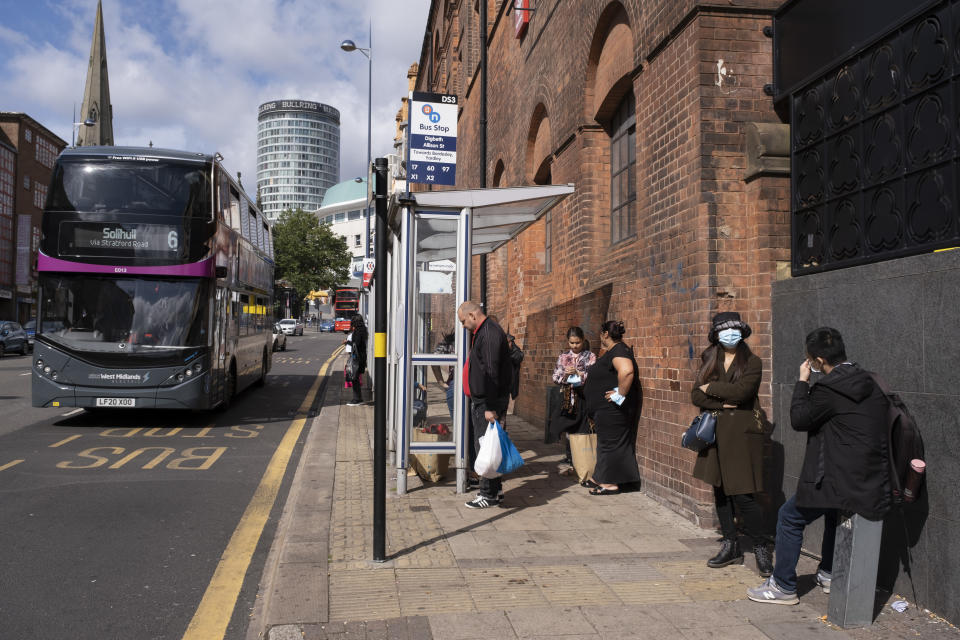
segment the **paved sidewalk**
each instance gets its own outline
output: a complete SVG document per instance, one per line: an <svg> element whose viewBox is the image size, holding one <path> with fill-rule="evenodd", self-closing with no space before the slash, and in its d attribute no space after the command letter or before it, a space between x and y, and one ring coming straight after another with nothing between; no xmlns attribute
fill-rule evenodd
<svg viewBox="0 0 960 640"><path fill-rule="evenodd" d="M814 584L815 561L801 559L800 606L763 605L746 600L745 589L761 582L750 554L745 564L712 570L704 563L718 548L716 532L700 529L641 493L592 497L569 476L559 476L560 446L542 444L542 431L511 415L507 420L508 431L528 464L504 480L506 496L503 507L472 511L455 492L453 469L444 483L424 484L412 476L408 496L396 497L394 470L388 469L387 563L372 563L372 405L347 407L341 372L334 366L322 411L314 418L265 572L247 640L351 639L444 640L555 638L572 640L644 638L697 640L709 638L747 640L843 639L960 638L956 627L912 605L902 614L885 605L872 627L843 631L826 622L827 597Z"/></svg>

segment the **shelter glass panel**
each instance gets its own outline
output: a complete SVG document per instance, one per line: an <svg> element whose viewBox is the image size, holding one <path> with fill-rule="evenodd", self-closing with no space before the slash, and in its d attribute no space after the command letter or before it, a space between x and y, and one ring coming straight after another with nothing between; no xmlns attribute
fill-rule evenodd
<svg viewBox="0 0 960 640"><path fill-rule="evenodd" d="M439 218L418 216L416 222L416 238L414 268L411 274L413 283L414 317L412 341L414 354L453 353L453 338L457 323L457 292L456 288L458 216Z"/></svg>

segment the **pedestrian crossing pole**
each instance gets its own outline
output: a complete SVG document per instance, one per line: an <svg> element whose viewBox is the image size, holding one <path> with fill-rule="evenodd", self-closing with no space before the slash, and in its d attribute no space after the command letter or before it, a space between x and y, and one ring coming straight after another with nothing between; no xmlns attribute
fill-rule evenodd
<svg viewBox="0 0 960 640"><path fill-rule="evenodd" d="M387 296L388 290L386 273L387 255L387 192L388 164L386 158L377 158L374 163L375 173L375 205L376 209L374 287L375 294L374 345L374 499L373 562L382 562L386 561L385 544L386 447L387 372L386 359Z"/></svg>

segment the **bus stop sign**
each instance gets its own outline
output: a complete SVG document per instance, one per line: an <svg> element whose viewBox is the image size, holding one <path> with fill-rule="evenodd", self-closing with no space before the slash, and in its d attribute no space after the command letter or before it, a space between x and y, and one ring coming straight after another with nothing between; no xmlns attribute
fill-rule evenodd
<svg viewBox="0 0 960 640"><path fill-rule="evenodd" d="M456 156L458 100L456 95L419 92L412 92L411 99L408 149L407 178L409 182L445 185L455 185L456 173Z"/></svg>
<svg viewBox="0 0 960 640"><path fill-rule="evenodd" d="M362 286L366 288L370 286L375 269L375 259L366 259L363 264Z"/></svg>

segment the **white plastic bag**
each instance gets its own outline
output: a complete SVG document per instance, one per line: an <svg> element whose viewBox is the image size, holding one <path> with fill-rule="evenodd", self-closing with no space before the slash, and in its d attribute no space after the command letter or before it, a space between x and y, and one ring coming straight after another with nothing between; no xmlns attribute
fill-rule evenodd
<svg viewBox="0 0 960 640"><path fill-rule="evenodd" d="M486 478L495 478L501 475L497 470L501 463L502 459L502 455L499 434L495 424L491 422L488 426L486 433L479 438L480 444L480 449L477 455L474 466L474 471L480 476Z"/></svg>

